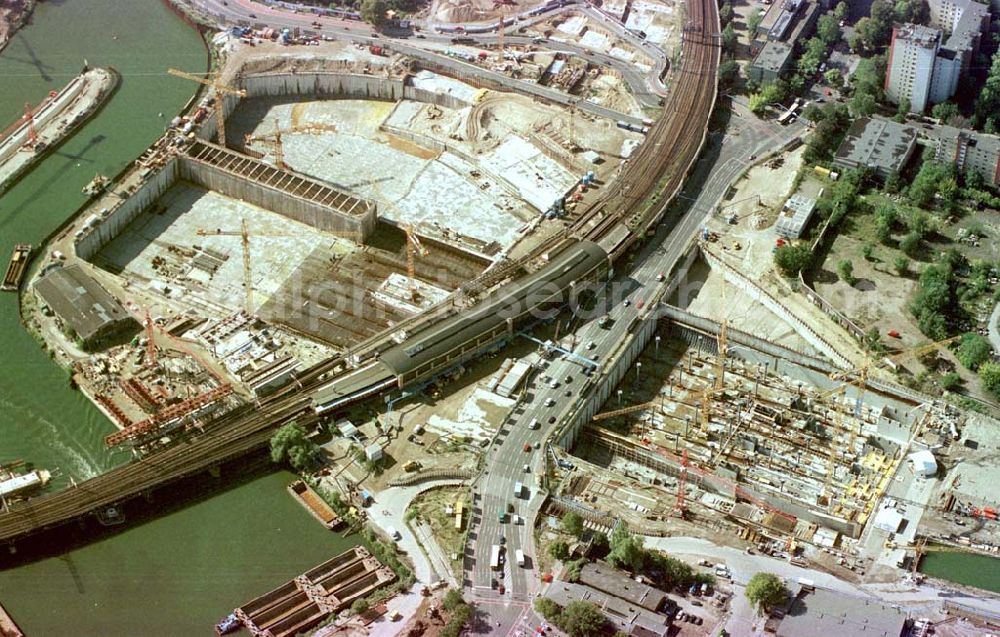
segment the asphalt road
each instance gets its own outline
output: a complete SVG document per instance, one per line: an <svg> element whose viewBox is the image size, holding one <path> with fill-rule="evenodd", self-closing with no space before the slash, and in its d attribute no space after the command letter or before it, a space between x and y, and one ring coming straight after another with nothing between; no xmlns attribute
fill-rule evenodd
<svg viewBox="0 0 1000 637"><path fill-rule="evenodd" d="M528 398L501 430L488 455L486 471L474 485L475 501L471 544L474 556L469 585L476 600L490 602L481 607L489 617L486 624L494 634L506 634L517 628L510 623L513 611L532 600L540 586L540 574L532 567L534 554L532 532L541 502L533 475L543 466L544 439L553 432L563 414L591 389L590 380L582 373L588 365L574 358L558 355L536 371L528 387ZM753 118L742 104L735 103L727 135L706 154L695 170L709 171L707 177L681 194L693 202L681 218L662 222L656 237L647 243L637 257L632 271L616 279L606 288L607 296L599 302L607 305L613 322L606 329L599 326L601 311L594 312L595 317L581 322L574 332L560 340L582 357L604 361L627 336L628 327L637 314L653 311L644 301L656 297L658 288L669 282L657 280L670 271L730 186L751 162L750 158L778 148L802 133L802 125L795 124L784 128ZM508 556L502 571L493 571L489 565L491 549L504 535ZM498 515L512 504L515 514L525 519L523 524L500 523ZM513 562L514 551L521 547L529 561L524 569ZM523 482L530 491L529 497L514 498L514 483ZM518 621L537 621L530 609ZM506 590L502 596L492 582L503 583ZM539 430L529 428L534 418L540 422ZM627 373L623 383L638 371ZM554 387L548 379L558 382Z"/></svg>
<svg viewBox="0 0 1000 637"><path fill-rule="evenodd" d="M575 96L531 82L514 79L480 66L444 56L417 46L419 42L449 43L455 34L437 34L430 30L420 33L424 38L399 38L375 34L367 24L306 13L299 13L257 4L247 0L189 0L193 5L222 19L226 24L263 23L275 28L299 28L361 44L380 44L389 46L392 50L420 59L428 59L455 72L487 78L519 91L567 105L574 104L582 111L606 118L640 124L641 119L599 106ZM622 75L640 104L645 107L655 107L660 104L661 96L653 93L645 78L632 63L569 43L551 43L549 47L585 58L590 62L615 69ZM657 62L649 75L653 88L662 94L666 92L659 78L666 64L666 56L656 47L645 43L619 25L621 36L634 45L644 50ZM497 43L497 34L461 34L477 43L485 45ZM532 38L523 36L505 36L505 42L512 44L532 44ZM612 28L615 23L595 10L590 10L594 17ZM319 22L323 27L317 28L312 22ZM519 28L520 24L507 29Z"/></svg>

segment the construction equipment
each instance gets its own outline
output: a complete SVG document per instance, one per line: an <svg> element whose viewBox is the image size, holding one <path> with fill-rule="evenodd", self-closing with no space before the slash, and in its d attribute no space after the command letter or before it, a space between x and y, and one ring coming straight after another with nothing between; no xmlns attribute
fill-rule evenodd
<svg viewBox="0 0 1000 637"><path fill-rule="evenodd" d="M591 420L595 422L645 410L654 408L662 404L662 400L634 405L611 411L596 414Z"/></svg>
<svg viewBox="0 0 1000 637"><path fill-rule="evenodd" d="M26 146L31 150L35 149L38 141L37 132L35 125L34 113L30 103L25 103L24 110L25 113L24 118L28 123L29 140Z"/></svg>
<svg viewBox="0 0 1000 637"><path fill-rule="evenodd" d="M725 365L728 343L728 337L727 333L728 327L728 318L723 318L717 338L717 343L715 389L720 389L723 387L725 374Z"/></svg>
<svg viewBox="0 0 1000 637"><path fill-rule="evenodd" d="M676 515L683 519L686 515L686 480L689 463L688 462L688 451L686 447L683 451L681 465L678 475L678 489L676 497L675 510Z"/></svg>
<svg viewBox="0 0 1000 637"><path fill-rule="evenodd" d="M336 126L324 124L308 124L293 126L284 129L280 128L279 122L275 118L273 131L256 135L247 134L244 139L244 147L248 146L253 142L261 142L271 147L275 156L275 166L280 169L285 170L287 166L284 161L284 156L282 140L282 135L294 133L325 132L337 132Z"/></svg>
<svg viewBox="0 0 1000 637"><path fill-rule="evenodd" d="M214 90L214 105L216 114L217 136L217 142L222 146L226 146L225 126L224 122L225 114L224 95L234 95L240 97L247 97L246 91L223 84L217 77L206 78L171 68L167 72L173 76L197 82L210 87Z"/></svg>
<svg viewBox="0 0 1000 637"><path fill-rule="evenodd" d="M237 231L217 229L213 230L197 229L195 233L199 236L238 236L242 239L244 283L246 292L245 309L248 316L253 314L252 268L249 239L251 235L247 227L245 218L241 223L241 229ZM310 236L300 233L264 232L253 232L252 236L263 237L299 237ZM356 242L360 243L361 233L346 231L338 231L331 234L353 238Z"/></svg>
<svg viewBox="0 0 1000 637"><path fill-rule="evenodd" d="M146 344L146 357L145 363L148 369L155 369L156 365L156 347L155 349L153 322L148 309L145 312L145 333L147 341Z"/></svg>
<svg viewBox="0 0 1000 637"><path fill-rule="evenodd" d="M407 269L409 281L411 300L415 302L419 300L419 295L416 284L415 271L415 259L418 254L422 258L427 256L428 252L421 244L412 225L408 224L402 226L406 234L407 240Z"/></svg>

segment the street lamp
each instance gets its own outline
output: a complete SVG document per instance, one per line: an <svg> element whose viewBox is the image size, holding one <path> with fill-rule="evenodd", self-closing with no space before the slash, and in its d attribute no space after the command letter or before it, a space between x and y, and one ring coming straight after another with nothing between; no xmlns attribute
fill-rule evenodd
<svg viewBox="0 0 1000 637"><path fill-rule="evenodd" d="M661 338L660 335L656 335L654 339L655 345L655 351L658 356L658 349L660 342Z"/></svg>
<svg viewBox="0 0 1000 637"><path fill-rule="evenodd" d="M623 390L618 388L617 393L618 401L619 405L621 404L622 400Z"/></svg>

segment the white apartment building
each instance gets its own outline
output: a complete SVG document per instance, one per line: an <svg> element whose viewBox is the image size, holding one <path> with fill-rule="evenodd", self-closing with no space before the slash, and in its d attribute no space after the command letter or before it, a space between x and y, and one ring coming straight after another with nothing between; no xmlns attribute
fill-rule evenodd
<svg viewBox="0 0 1000 637"><path fill-rule="evenodd" d="M884 89L890 101L896 104L909 99L911 112L923 112L931 102L933 79L942 35L939 30L912 24L894 27L889 51L888 65ZM941 101L940 96L944 91L944 82L934 90L934 97ZM950 77L944 78L950 84Z"/></svg>

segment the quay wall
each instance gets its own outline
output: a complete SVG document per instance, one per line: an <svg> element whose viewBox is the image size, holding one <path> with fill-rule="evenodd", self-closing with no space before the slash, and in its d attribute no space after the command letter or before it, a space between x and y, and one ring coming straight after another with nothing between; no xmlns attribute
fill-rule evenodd
<svg viewBox="0 0 1000 637"><path fill-rule="evenodd" d="M90 260L95 254L123 231L126 226L137 218L141 213L149 208L171 187L179 180L179 168L177 159L171 159L162 167L146 176L143 182L135 191L106 212L98 212L99 222L88 230L82 231L82 235L77 237L74 242L77 255L84 260Z"/></svg>

